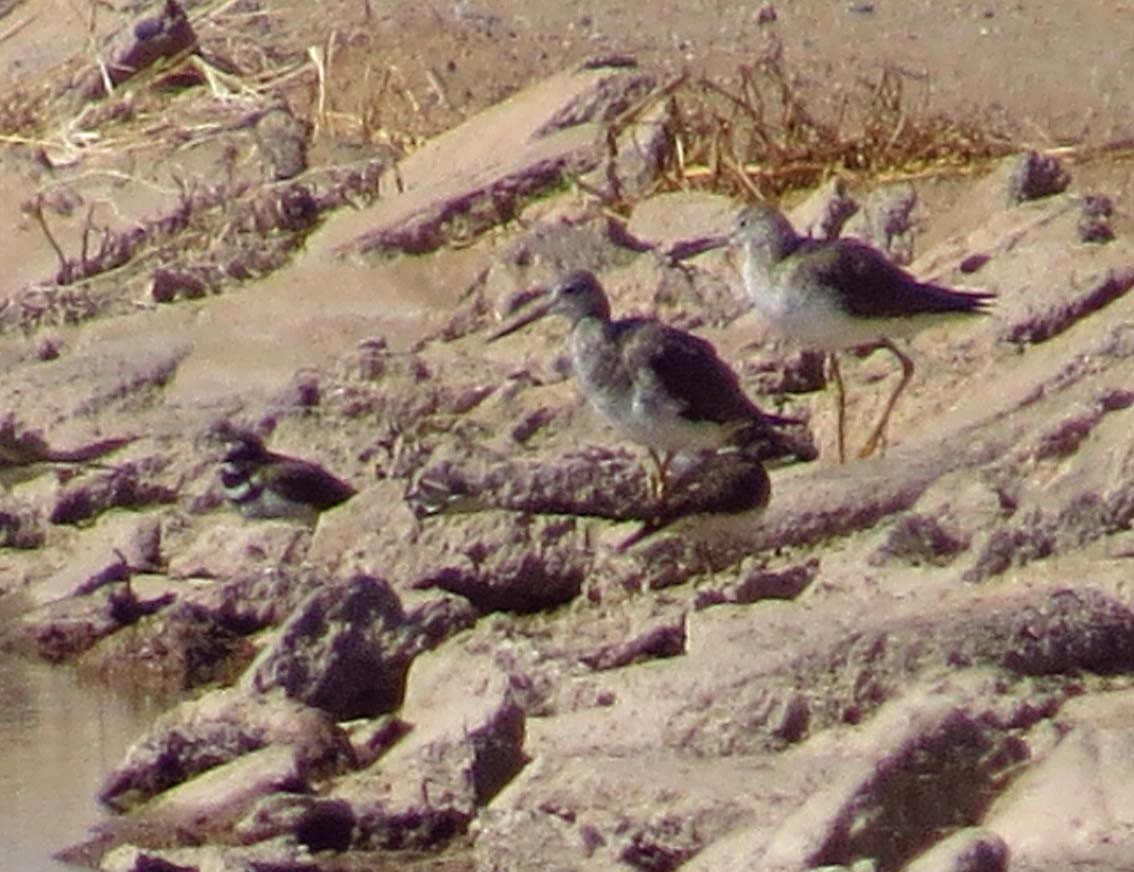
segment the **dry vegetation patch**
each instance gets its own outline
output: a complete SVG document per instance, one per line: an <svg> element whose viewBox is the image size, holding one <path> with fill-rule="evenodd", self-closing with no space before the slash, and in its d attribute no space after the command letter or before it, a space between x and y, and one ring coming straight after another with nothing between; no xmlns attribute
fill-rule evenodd
<svg viewBox="0 0 1134 872"><path fill-rule="evenodd" d="M657 190L708 189L742 199L779 197L788 190L810 188L833 174L852 175L864 180L908 178L966 172L1018 150L1010 137L978 122L918 112L907 95L911 74L894 68L883 69L876 78L844 93L834 113L820 109L809 94L809 81L787 64L781 47L776 45L759 61L738 67L739 86L731 87L709 78L683 74L660 87L611 126L616 129L630 126L659 101L670 100L672 111L670 158L657 184Z"/></svg>

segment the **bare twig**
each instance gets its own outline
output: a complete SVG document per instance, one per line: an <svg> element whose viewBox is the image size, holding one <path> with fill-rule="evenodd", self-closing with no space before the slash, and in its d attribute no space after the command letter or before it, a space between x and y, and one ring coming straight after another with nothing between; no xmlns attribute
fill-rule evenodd
<svg viewBox="0 0 1134 872"><path fill-rule="evenodd" d="M33 13L21 21L0 34L0 43L4 42L19 33L36 19L37 14Z"/></svg>
<svg viewBox="0 0 1134 872"><path fill-rule="evenodd" d="M443 108L448 110L452 108L447 96L444 86L439 77L432 68L427 68L426 73L427 79L438 100L439 105Z"/></svg>
<svg viewBox="0 0 1134 872"><path fill-rule="evenodd" d="M45 216L43 206L43 198L40 194L29 206L29 210L37 222L60 262L59 283L66 284L70 277L70 264L59 243L51 231Z"/></svg>
<svg viewBox="0 0 1134 872"><path fill-rule="evenodd" d="M326 118L326 85L327 77L323 50L317 46L309 46L307 53L316 72L317 97L314 124L316 134L325 126Z"/></svg>

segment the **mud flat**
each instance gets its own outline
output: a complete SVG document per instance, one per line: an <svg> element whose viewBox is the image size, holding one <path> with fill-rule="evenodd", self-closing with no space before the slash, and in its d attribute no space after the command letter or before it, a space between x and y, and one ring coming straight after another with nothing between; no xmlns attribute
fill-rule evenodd
<svg viewBox="0 0 1134 872"><path fill-rule="evenodd" d="M1134 262L1121 120L1071 94L1044 122L1082 134L1069 146L1024 135L1047 103L1023 100L994 120L1006 80L956 114L964 74L938 68L927 102L891 104L896 73L879 73L856 124L838 126L809 92L865 44L922 28L927 9L839 8L834 23L855 37L818 66L830 27L805 40L799 10L771 6L683 30L604 7L535 25L505 4L447 9L434 29L410 11L338 3L319 15L298 6L154 5L145 21L109 10L82 25L29 1L0 17L0 62L11 66L43 28L113 37L107 58L147 58L111 89L84 51L24 59L19 87L3 94L0 174L13 195L0 238L9 270L0 285L0 643L16 674L33 660L54 663L70 689L4 753L9 781L45 760L34 794L18 793L3 825L24 832L54 796L95 793L106 815L88 835L63 822L51 851L101 870L806 870L1126 870L1134 839L1129 752L1134 668ZM820 457L771 469L772 501L764 513L722 512L693 475L669 514L650 497L643 451L604 426L582 401L565 364L564 325L548 322L489 345L486 337L539 287L578 266L599 273L618 315L649 314L711 340L761 407L794 417ZM833 216L924 278L997 294L991 315L932 328L913 340L916 377L895 413L884 454L836 463L833 401L817 356L783 342L749 309L727 256L702 249L755 193L783 198L796 225L819 234ZM310 523L242 518L224 499L220 421L258 433L272 450L323 465L357 492ZM867 432L899 373L884 354L846 363L852 445ZM998 9L977 18L936 5L963 58L970 30L1002 45L1035 44L1042 22ZM90 687L150 693L162 710L100 709ZM403 37L376 66L373 46L389 32ZM1078 5L1080 31L1110 33ZM1031 80L1057 91L1045 65ZM763 64L742 67L757 39Z"/></svg>

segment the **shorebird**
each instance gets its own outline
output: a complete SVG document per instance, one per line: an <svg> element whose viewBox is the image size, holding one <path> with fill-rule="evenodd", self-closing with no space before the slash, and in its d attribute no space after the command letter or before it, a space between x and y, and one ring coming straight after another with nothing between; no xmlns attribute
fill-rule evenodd
<svg viewBox="0 0 1134 872"><path fill-rule="evenodd" d="M761 314L785 335L810 348L828 353L837 396L838 453L841 462L845 460L845 391L835 352L851 349L886 348L896 356L902 368L902 377L884 407L883 412L858 456L867 458L879 448L896 401L912 377L914 362L893 343L892 337L908 337L940 319L984 312L995 294L959 291L919 281L892 263L883 253L864 243L849 239L821 241L798 235L784 215L770 205L758 204L746 208L740 215L729 241L740 257L739 270L747 293Z"/></svg>
<svg viewBox="0 0 1134 872"><path fill-rule="evenodd" d="M259 437L252 432L226 424L219 427L217 434L225 446L226 452L221 466L220 477L226 497L246 519L280 518L313 522L319 513L343 502L355 494L355 489L314 463L269 451Z"/></svg>
<svg viewBox="0 0 1134 872"><path fill-rule="evenodd" d="M622 541L618 547L622 552L678 522L685 523L688 518L691 525L683 528L685 535L695 529L699 537L725 535L734 541L740 529L736 522L747 525L765 510L771 498L771 482L763 463L746 448L729 449L709 455L701 464L678 475L671 481L664 499L658 501L637 531Z"/></svg>
<svg viewBox="0 0 1134 872"><path fill-rule="evenodd" d="M565 317L571 324L569 344L573 370L584 395L601 416L630 439L645 446L656 468L654 496L660 500L665 495L670 464L679 452L715 450L727 445L744 446L749 456L762 461L794 455L802 459L814 459L814 448L776 429L800 421L763 413L745 395L734 372L720 359L711 343L652 318L641 317L612 320L608 297L594 274L582 269L569 274L534 301L529 310L489 335L489 342L499 339L551 313Z"/></svg>

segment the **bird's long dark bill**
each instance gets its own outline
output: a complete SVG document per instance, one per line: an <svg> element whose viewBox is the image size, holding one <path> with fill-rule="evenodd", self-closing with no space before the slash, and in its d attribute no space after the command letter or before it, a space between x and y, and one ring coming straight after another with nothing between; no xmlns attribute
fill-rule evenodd
<svg viewBox="0 0 1134 872"><path fill-rule="evenodd" d="M545 296L541 296L532 301L515 319L502 325L488 335L487 341L492 342L511 334L517 331L548 314L551 307L551 299Z"/></svg>
<svg viewBox="0 0 1134 872"><path fill-rule="evenodd" d="M700 237L686 240L673 246L669 254L675 260L685 260L709 251L729 246L732 239L731 235L715 235L717 236Z"/></svg>

